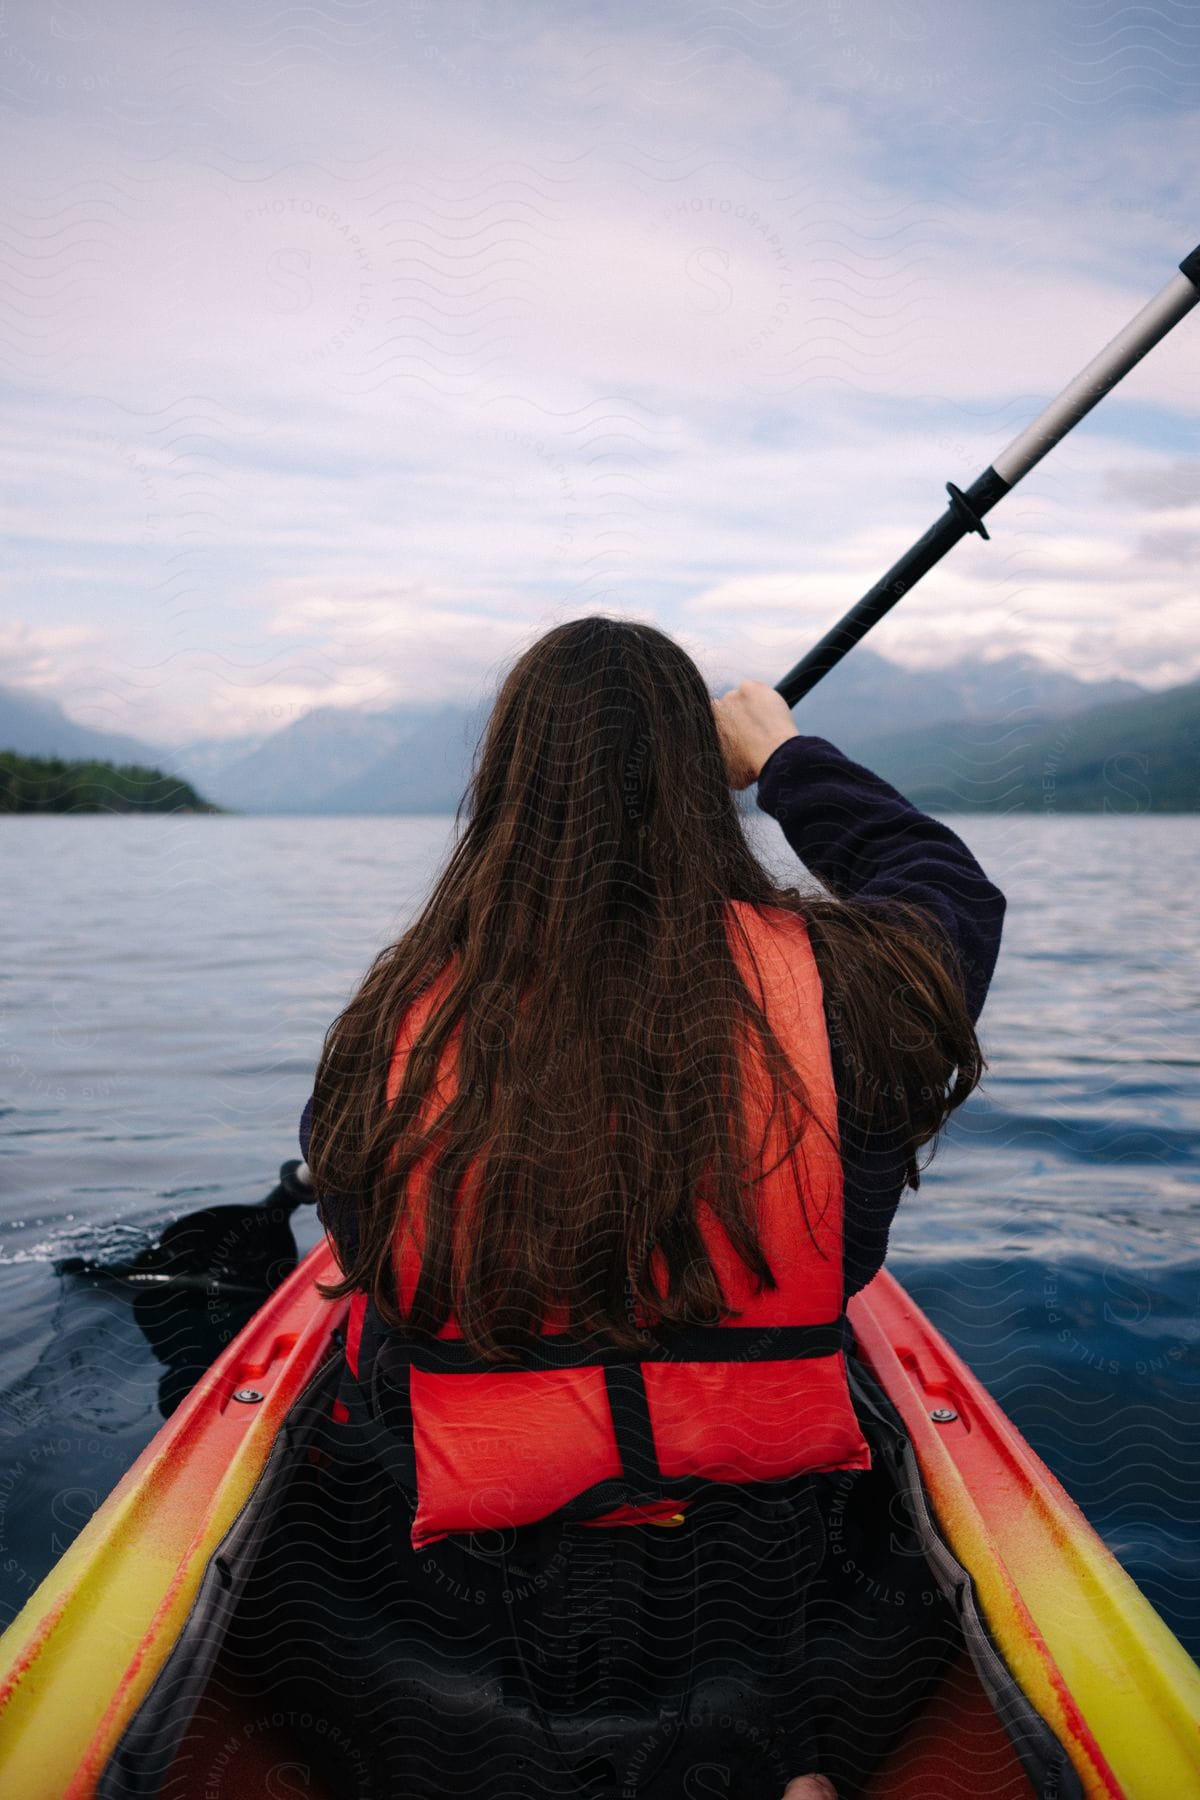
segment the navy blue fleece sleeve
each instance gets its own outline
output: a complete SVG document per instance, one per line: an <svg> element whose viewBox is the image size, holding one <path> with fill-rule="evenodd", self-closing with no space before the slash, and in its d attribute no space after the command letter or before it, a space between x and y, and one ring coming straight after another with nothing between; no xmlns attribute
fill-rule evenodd
<svg viewBox="0 0 1200 1800"><path fill-rule="evenodd" d="M340 1240L331 1227L332 1211L331 1202L335 1196L317 1194L315 1205L317 1215L339 1254L339 1262L344 1269L347 1265L346 1259L353 1251L353 1219L343 1218L340 1222ZM313 1108L313 1098L311 1095L304 1105L299 1127L299 1144L303 1158L307 1161L311 1139Z"/></svg>
<svg viewBox="0 0 1200 1800"><path fill-rule="evenodd" d="M841 753L826 739L800 735L780 744L759 773L757 805L778 820L796 856L839 898L900 899L921 905L937 917L958 953L967 1005L974 1022L979 1017L999 952L1005 906L1004 894L989 880L968 847L948 826L919 811L886 781Z"/></svg>
<svg viewBox="0 0 1200 1800"><path fill-rule="evenodd" d="M780 744L759 773L757 804L778 821L793 851L837 898L903 901L921 905L939 920L958 956L966 1002L973 1021L979 1018L998 955L1006 900L961 839L947 825L919 811L886 781L844 755L825 739L800 734ZM830 1030L833 1071L838 1093L844 1184L846 1296L866 1285L885 1260L889 1228L905 1186L905 1147L898 1134L870 1132L855 1118L837 1032Z"/></svg>

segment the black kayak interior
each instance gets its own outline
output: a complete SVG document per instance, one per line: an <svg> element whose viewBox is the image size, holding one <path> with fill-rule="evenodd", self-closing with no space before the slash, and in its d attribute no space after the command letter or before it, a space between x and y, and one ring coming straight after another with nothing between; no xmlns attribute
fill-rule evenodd
<svg viewBox="0 0 1200 1800"><path fill-rule="evenodd" d="M341 1354L331 1356L292 1409L255 1490L209 1565L183 1631L95 1789L100 1800L482 1800L777 1800L791 1777L815 1770L832 1778L840 1800L889 1795L1075 1800L1083 1791L1060 1743L1012 1679L979 1615L970 1581L934 1526L900 1419L857 1355L849 1359L856 1407L873 1452L874 1468L752 1489L714 1484L678 1526L596 1527L566 1522L447 1538L419 1552L410 1546L411 1497L330 1418Z"/></svg>

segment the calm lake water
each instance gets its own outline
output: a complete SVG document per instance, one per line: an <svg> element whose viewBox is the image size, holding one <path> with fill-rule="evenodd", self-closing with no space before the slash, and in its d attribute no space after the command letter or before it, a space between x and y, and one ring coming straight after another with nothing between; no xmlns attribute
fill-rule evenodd
<svg viewBox="0 0 1200 1800"><path fill-rule="evenodd" d="M156 1405L161 1369L121 1297L54 1273L58 1258L136 1253L169 1221L204 1205L257 1200L270 1189L280 1161L297 1155L296 1128L324 1031L376 949L402 929L447 849L450 820L36 817L2 821L6 873L0 1053L0 1625L6 1623L161 1421ZM1200 1653L1200 1204L1200 831L1193 817L951 819L1010 898L1005 945L980 1032L991 1069L897 1217L889 1264L992 1389L1195 1656ZM771 861L801 874L775 826L757 817L750 827ZM316 1241L313 1215L297 1215L301 1251Z"/></svg>

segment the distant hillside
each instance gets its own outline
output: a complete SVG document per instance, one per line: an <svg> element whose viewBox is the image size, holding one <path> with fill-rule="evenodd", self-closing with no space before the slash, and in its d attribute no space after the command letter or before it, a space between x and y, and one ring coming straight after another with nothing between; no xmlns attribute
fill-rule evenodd
<svg viewBox="0 0 1200 1800"><path fill-rule="evenodd" d="M1025 717L946 723L868 739L850 751L924 808L934 812L1091 812L1112 814L1200 812L1200 681L1054 718L1035 712Z"/></svg>
<svg viewBox="0 0 1200 1800"><path fill-rule="evenodd" d="M31 691L0 684L0 749L10 749L26 756L77 759L99 759L119 764L161 765L165 755L160 747L129 735L98 730L71 720L58 702Z"/></svg>
<svg viewBox="0 0 1200 1800"><path fill-rule="evenodd" d="M226 771L254 753L273 734L261 732L232 738L198 740L163 750L156 760L166 770L183 775L206 792L212 793Z"/></svg>
<svg viewBox="0 0 1200 1800"><path fill-rule="evenodd" d="M471 707L449 705L430 709L422 719L409 714L397 722L397 740L375 760L327 793L326 804L333 812L368 813L380 810L381 797L387 796L386 811L397 813L446 813L456 811L469 781L474 753L490 712L490 701Z"/></svg>
<svg viewBox="0 0 1200 1800"><path fill-rule="evenodd" d="M223 803L254 814L384 814L453 812L461 799L469 775L472 755L489 708L482 704L473 707L444 702L410 705L382 712L336 707L313 709L228 764L212 768L204 785ZM189 775L192 771L187 753L179 752L174 765Z"/></svg>
<svg viewBox="0 0 1200 1800"><path fill-rule="evenodd" d="M159 770L134 764L119 766L103 761L67 761L60 758L25 757L6 750L0 753L0 814L55 813L145 813L216 812L223 810L206 803L188 783Z"/></svg>
<svg viewBox="0 0 1200 1800"><path fill-rule="evenodd" d="M1139 763L1111 764L1098 789L1087 771L1082 727L1075 729L1066 761L1052 743L1060 727L1105 708L1148 702L1150 713L1129 715L1132 757L1152 754L1141 741L1153 726L1154 809L1188 810L1187 722L1181 721L1178 767L1171 762L1175 725L1157 707L1164 698L1123 679L1090 684L1023 653L989 660L969 655L939 668L912 671L860 645L794 711L799 730L829 738L848 753L878 769L930 810L1104 810L1138 810ZM78 725L42 696L0 687L0 746L28 755L99 759L166 770L224 807L250 813L299 815L452 813L461 802L492 695L467 703L433 700L380 710L318 707L269 735L200 740L166 750ZM737 678L732 670L717 691Z"/></svg>
<svg viewBox="0 0 1200 1800"><path fill-rule="evenodd" d="M1013 654L989 660L966 656L936 668L908 669L891 661L859 645L794 710L799 730L826 737L848 750L884 732L894 733L961 720L1015 719L1030 716L1056 716L1110 702L1135 698L1148 691L1126 678L1089 683L1026 654Z"/></svg>
<svg viewBox="0 0 1200 1800"><path fill-rule="evenodd" d="M474 750L490 709L490 695L473 703L430 702L371 712L348 708L318 708L232 757L218 744L198 744L175 751L170 765L195 780L223 804L254 813L381 815L454 812L467 786ZM1048 716L1144 692L1134 683L1122 680L1090 685L1023 654L987 661L966 657L942 669L913 672L861 646L824 680L795 712L801 730L830 737L853 755L883 729L992 717Z"/></svg>

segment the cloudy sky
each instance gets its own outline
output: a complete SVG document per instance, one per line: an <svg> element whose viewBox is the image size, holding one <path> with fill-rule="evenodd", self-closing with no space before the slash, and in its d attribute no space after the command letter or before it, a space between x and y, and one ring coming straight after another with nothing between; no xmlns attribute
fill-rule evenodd
<svg viewBox="0 0 1200 1800"><path fill-rule="evenodd" d="M1 680L38 689L87 723L167 742L268 730L310 706L477 695L539 630L592 609L649 617L681 637L707 669L777 678L941 511L947 478L965 485L1172 274L1200 236L1200 13L1192 0L1005 0L692 0L576 5L546 0L209 0L7 0L0 15L1 448L7 548L0 597ZM872 636L879 650L911 665L1027 650L1089 679L1124 673L1157 687L1200 675L1200 313L1185 321L994 514L991 544L969 539Z"/></svg>

